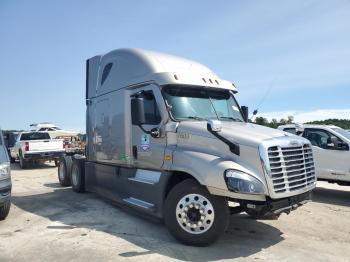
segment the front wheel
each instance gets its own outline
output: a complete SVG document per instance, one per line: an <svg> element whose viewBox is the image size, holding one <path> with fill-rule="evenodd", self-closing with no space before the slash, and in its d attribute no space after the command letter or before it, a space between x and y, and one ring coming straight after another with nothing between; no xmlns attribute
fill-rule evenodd
<svg viewBox="0 0 350 262"><path fill-rule="evenodd" d="M8 215L10 210L11 205L11 201L9 199L4 205L0 207L0 220L4 220Z"/></svg>
<svg viewBox="0 0 350 262"><path fill-rule="evenodd" d="M225 231L229 222L229 209L225 198L210 195L206 188L200 185L195 181L191 179L188 179L176 185L170 192L165 201L164 218L166 226L172 235L179 241L187 245L198 246L206 246L211 244L217 240Z"/></svg>

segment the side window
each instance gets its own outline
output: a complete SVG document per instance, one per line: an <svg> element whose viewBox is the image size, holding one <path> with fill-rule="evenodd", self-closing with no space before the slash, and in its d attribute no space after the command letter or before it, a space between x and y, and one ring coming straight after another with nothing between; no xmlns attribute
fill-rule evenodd
<svg viewBox="0 0 350 262"><path fill-rule="evenodd" d="M146 123L144 124L155 125L156 125L160 123L161 122L161 118L156 101L156 100L152 91L146 91L148 92L144 92L141 97L144 99L144 108L146 119Z"/></svg>
<svg viewBox="0 0 350 262"><path fill-rule="evenodd" d="M296 134L296 128L284 128L283 131L288 132L294 134Z"/></svg>
<svg viewBox="0 0 350 262"><path fill-rule="evenodd" d="M312 145L325 149L333 149L333 147L330 147L327 145L332 144L331 138L333 135L327 131L326 130L316 129L306 129L304 133L304 137L310 141ZM339 142L341 142L340 140L339 138Z"/></svg>
<svg viewBox="0 0 350 262"><path fill-rule="evenodd" d="M103 85L103 84L107 78L110 72L113 65L113 63L109 63L104 67L101 79L101 85Z"/></svg>

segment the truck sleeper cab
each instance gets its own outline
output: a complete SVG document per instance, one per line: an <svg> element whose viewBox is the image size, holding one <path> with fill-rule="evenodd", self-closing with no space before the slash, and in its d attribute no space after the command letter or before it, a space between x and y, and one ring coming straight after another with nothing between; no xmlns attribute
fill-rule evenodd
<svg viewBox="0 0 350 262"><path fill-rule="evenodd" d="M87 60L86 101L87 109L86 120L87 141L86 156L65 157L59 167L59 178L64 186L71 185L76 192L91 191L164 220L167 227L174 237L184 244L202 246L213 243L227 228L230 213L246 212L256 218L266 215L278 215L283 212L290 212L310 199L310 192L316 185L311 146L306 139L296 137L284 132L252 124L247 122L247 108L239 106L235 98L236 88L232 83L221 79L205 66L182 58L154 52L135 49L120 49ZM235 202L238 207L230 208L229 201Z"/></svg>

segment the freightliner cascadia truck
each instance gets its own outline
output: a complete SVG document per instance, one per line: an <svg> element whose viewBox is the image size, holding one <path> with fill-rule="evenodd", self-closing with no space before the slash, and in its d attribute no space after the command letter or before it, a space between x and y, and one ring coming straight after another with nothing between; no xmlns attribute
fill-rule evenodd
<svg viewBox="0 0 350 262"><path fill-rule="evenodd" d="M206 66L193 61L161 53L136 49L118 49L103 55L94 56L86 61L86 121L87 143L85 155L66 156L60 162L57 174L62 186L71 186L75 192L90 191L161 220L176 239L185 244L203 246L213 243L227 228L230 214L245 212L253 218L268 216L278 217L283 212L288 213L310 200L312 190L316 184L312 150L308 140L285 132L248 123L248 107L240 106L236 99L237 88L231 82L221 79Z"/></svg>

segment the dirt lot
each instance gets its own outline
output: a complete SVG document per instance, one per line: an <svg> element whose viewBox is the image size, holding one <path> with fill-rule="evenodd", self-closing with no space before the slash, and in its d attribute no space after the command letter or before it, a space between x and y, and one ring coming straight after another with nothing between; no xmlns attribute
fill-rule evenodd
<svg viewBox="0 0 350 262"><path fill-rule="evenodd" d="M94 261L139 260L156 261L177 260L190 261L239 260L256 261L260 260L275 261L350 261L350 188L319 182L314 195L314 202L308 204L289 215L282 215L278 221L253 221L244 214L232 216L229 229L220 241L210 247L198 248L183 246L173 239L162 224L143 219L117 207L91 193L76 194L69 188L62 188L57 181L57 169L49 164L27 170L20 170L15 163L12 167L13 193L13 204L8 219L0 222L0 261Z"/></svg>

